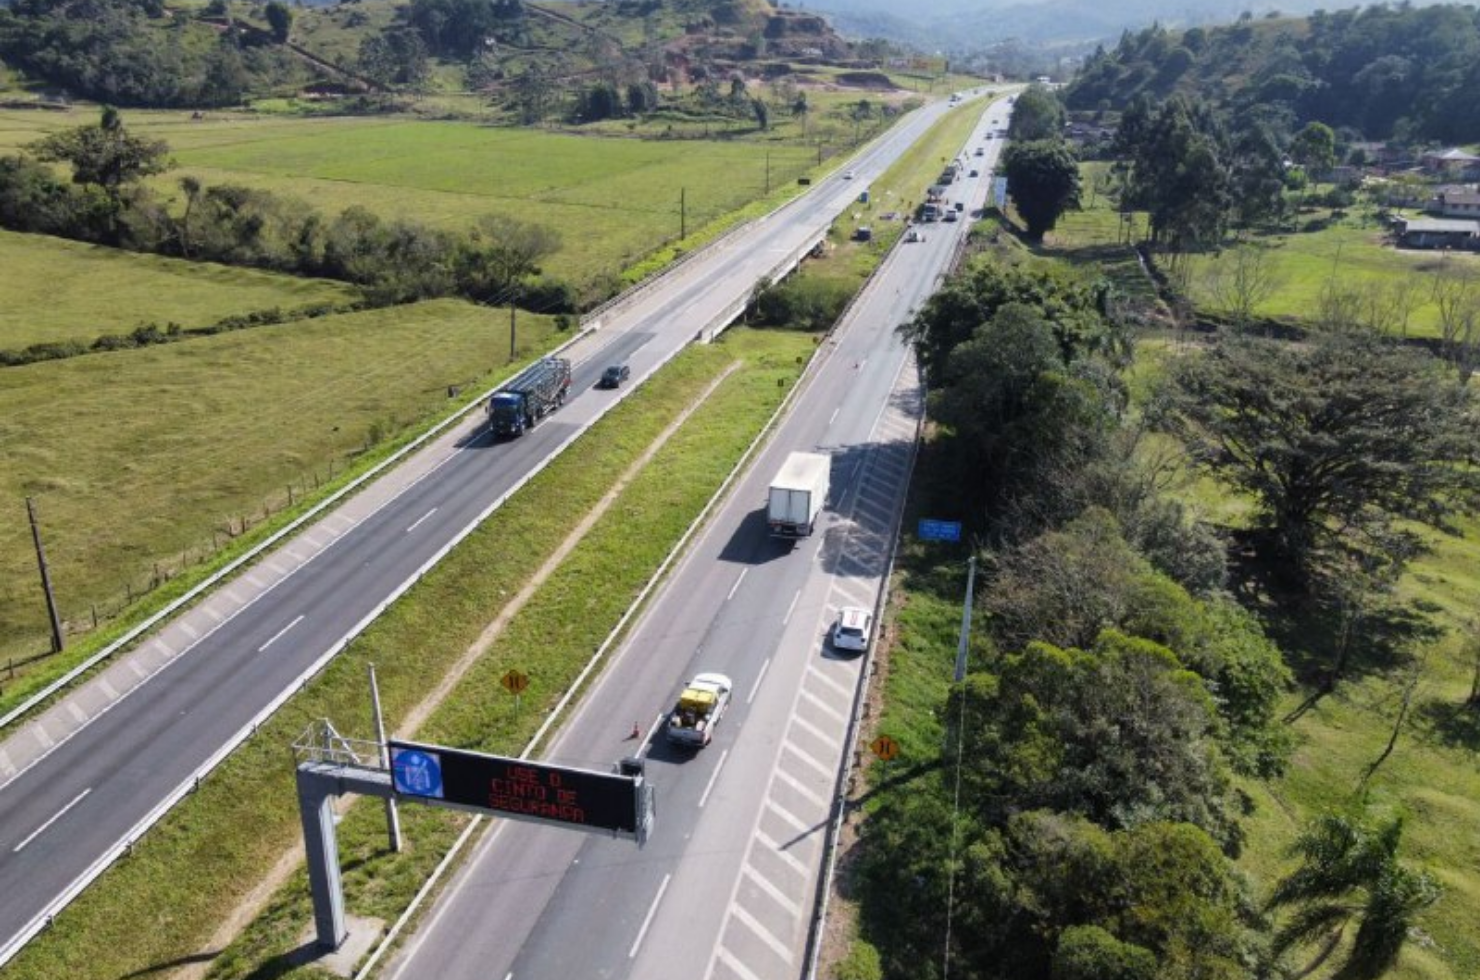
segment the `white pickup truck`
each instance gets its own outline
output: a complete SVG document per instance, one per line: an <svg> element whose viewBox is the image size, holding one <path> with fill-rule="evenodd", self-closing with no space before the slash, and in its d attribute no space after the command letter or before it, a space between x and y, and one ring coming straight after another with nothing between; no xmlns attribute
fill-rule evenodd
<svg viewBox="0 0 1480 980"><path fill-rule="evenodd" d="M716 673L702 673L695 676L681 693L666 726L667 739L675 744L701 749L710 743L714 729L730 702L732 683L727 676Z"/></svg>

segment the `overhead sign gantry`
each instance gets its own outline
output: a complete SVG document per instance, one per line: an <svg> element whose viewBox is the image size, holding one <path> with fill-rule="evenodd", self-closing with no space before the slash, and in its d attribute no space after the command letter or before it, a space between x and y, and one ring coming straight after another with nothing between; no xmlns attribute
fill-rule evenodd
<svg viewBox="0 0 1480 980"><path fill-rule="evenodd" d="M389 740L390 770L381 765L381 743L348 739L338 734L328 721L315 723L294 745L297 765L297 786L307 855L318 945L336 950L347 936L333 807L335 797L352 793L553 825L634 840L641 846L651 831L654 814L653 788L645 782L641 760L628 758L617 764L615 773L557 766L420 743Z"/></svg>

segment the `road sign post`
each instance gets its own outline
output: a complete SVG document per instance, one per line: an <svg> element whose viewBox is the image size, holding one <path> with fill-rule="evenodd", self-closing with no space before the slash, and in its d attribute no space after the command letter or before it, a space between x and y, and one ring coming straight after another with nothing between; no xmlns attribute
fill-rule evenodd
<svg viewBox="0 0 1480 980"><path fill-rule="evenodd" d="M529 679L528 675L516 669L510 669L500 680L500 684L515 697L515 715L517 719L520 710L522 693L529 685Z"/></svg>
<svg viewBox="0 0 1480 980"><path fill-rule="evenodd" d="M900 744L888 735L880 735L869 743L869 748L877 758L883 761L891 761L900 754Z"/></svg>

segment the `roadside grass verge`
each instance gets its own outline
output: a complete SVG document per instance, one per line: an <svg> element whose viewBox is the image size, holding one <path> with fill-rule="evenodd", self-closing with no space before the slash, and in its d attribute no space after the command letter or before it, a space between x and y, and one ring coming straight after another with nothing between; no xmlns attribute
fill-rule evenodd
<svg viewBox="0 0 1480 980"><path fill-rule="evenodd" d="M1146 229L1145 213L1132 213L1126 226L1133 236L1128 242L1115 201L1102 192L1110 165L1103 162L1085 162L1080 164L1082 205L1080 209L1064 212L1054 230L1046 234L1043 246L1035 251L1051 258L1064 260L1074 267L1086 269L1111 281L1120 293L1149 308L1160 307L1160 301L1153 283L1142 268L1132 244Z"/></svg>
<svg viewBox="0 0 1480 980"><path fill-rule="evenodd" d="M368 734L365 664L376 663L389 728L395 729L631 462L735 358L745 361L658 454L541 588L418 734L441 742L512 753L525 743L794 382L815 342L805 334L736 330L717 345L687 350L520 491L373 625L144 839L9 966L8 977L89 979L148 974L200 955L202 946L299 836L292 768L284 747L314 719L327 716L349 735ZM352 807L339 832L349 906L355 913L391 919L404 907L445 850L460 818L420 808L403 807L409 848L400 856L386 854L379 800ZM266 911L213 967L221 977L319 975L310 968L293 971L285 958L310 920L305 874L300 871L269 903ZM496 682L513 665L531 674L520 714Z"/></svg>
<svg viewBox="0 0 1480 980"><path fill-rule="evenodd" d="M0 371L0 495L19 508L22 496L35 497L54 585L72 643L66 654L0 674L0 709L10 706L101 644L120 609L130 617L143 614L134 597L177 594L198 575L240 552L243 522L256 529L289 506L289 485L296 505L377 458L386 446L449 412L449 388L462 388L455 404L461 405L471 391L509 372L507 314L457 301L441 300L218 335L182 343L40 363ZM0 658L22 660L47 650L45 612L23 510L0 526ZM563 340L548 317L524 316L518 328L521 362ZM95 607L102 630L91 628Z"/></svg>
<svg viewBox="0 0 1480 980"><path fill-rule="evenodd" d="M302 307L351 303L361 298L356 287L330 281L294 277L257 270L147 255L46 236L0 230L0 294L6 298L0 309L0 350L13 350L40 343L64 341L90 343L101 335L125 333L143 324L156 323L162 329L171 322L188 329L208 326L224 317L277 308L289 313Z"/></svg>

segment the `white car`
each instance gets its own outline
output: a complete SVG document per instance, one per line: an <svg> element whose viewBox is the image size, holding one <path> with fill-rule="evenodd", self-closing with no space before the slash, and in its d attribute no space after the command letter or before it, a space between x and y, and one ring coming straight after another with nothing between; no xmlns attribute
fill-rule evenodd
<svg viewBox="0 0 1480 980"><path fill-rule="evenodd" d="M860 607L843 607L833 628L831 636L832 647L839 650L866 651L871 641L873 618L872 610Z"/></svg>
<svg viewBox="0 0 1480 980"><path fill-rule="evenodd" d="M856 175L854 170L850 169L845 171L842 176L844 180L850 180L854 179Z"/></svg>
<svg viewBox="0 0 1480 980"><path fill-rule="evenodd" d="M912 228L906 233L905 240L908 243L925 242L925 234L917 229Z"/></svg>

